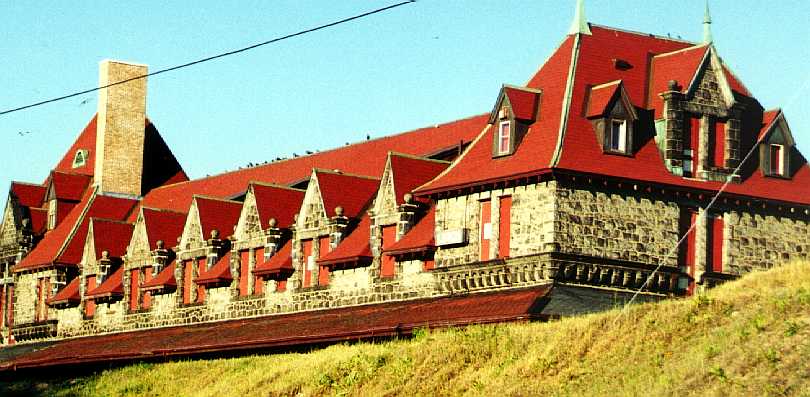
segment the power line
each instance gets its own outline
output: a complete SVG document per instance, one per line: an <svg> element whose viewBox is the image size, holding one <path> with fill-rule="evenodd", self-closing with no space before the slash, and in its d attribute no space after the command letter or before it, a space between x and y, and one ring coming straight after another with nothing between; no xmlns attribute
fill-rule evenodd
<svg viewBox="0 0 810 397"><path fill-rule="evenodd" d="M245 47L211 56L183 64L159 70L154 72L112 83L102 86L73 93L49 99L16 108L5 110L0 112L0 116L39 106L63 100L93 92L110 87L153 76L188 67L250 50L299 36L328 28L376 14L416 2L416 0L409 0L401 2L336 21L283 36Z"/></svg>

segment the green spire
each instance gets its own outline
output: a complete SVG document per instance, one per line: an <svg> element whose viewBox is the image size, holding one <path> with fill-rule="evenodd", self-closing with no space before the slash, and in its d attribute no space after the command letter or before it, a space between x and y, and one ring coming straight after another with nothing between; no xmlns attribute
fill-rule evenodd
<svg viewBox="0 0 810 397"><path fill-rule="evenodd" d="M585 16L584 5L584 0L577 0L575 15L568 33L569 35L580 34L590 35L592 34Z"/></svg>
<svg viewBox="0 0 810 397"><path fill-rule="evenodd" d="M708 0L706 2L704 18L703 23L704 30L703 35L703 43L708 44L713 42L713 39L711 30L711 26L712 22L710 13Z"/></svg>

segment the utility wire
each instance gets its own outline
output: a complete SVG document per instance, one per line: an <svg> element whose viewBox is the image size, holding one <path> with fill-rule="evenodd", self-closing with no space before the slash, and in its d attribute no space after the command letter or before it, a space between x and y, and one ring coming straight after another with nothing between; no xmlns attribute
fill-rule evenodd
<svg viewBox="0 0 810 397"><path fill-rule="evenodd" d="M218 54L183 64L163 69L150 73L115 82L110 84L65 95L45 100L31 104L11 109L0 111L0 116L43 105L63 100L93 92L110 87L153 76L188 67L250 50L306 34L332 27L345 23L356 20L416 2L416 0L407 0L360 14L329 23L290 34L238 49Z"/></svg>

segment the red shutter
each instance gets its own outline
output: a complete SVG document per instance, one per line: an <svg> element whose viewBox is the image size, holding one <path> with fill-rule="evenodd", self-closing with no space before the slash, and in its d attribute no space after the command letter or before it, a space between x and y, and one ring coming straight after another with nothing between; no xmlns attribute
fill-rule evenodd
<svg viewBox="0 0 810 397"><path fill-rule="evenodd" d="M151 290L143 293L141 305L141 309L147 309L151 307ZM153 270L151 266L145 266L143 273L143 282L145 283L151 281L152 277L152 270Z"/></svg>
<svg viewBox="0 0 810 397"><path fill-rule="evenodd" d="M191 303L191 295L193 268L195 262L191 260L184 262L184 266L183 287L183 303L187 304Z"/></svg>
<svg viewBox="0 0 810 397"><path fill-rule="evenodd" d="M725 123L721 122L715 122L713 134L714 134L713 157L713 162L714 166L722 168L725 167L725 155L724 151L725 143Z"/></svg>
<svg viewBox="0 0 810 397"><path fill-rule="evenodd" d="M6 325L10 328L14 325L14 309L13 305L14 299L14 285L10 285L8 288L7 299L6 303L7 311L7 321Z"/></svg>
<svg viewBox="0 0 810 397"><path fill-rule="evenodd" d="M425 259L423 262L423 270L427 271L432 270L435 268L435 260L432 258L428 259Z"/></svg>
<svg viewBox="0 0 810 397"><path fill-rule="evenodd" d="M512 198L511 196L500 197L499 218L499 257L504 258L509 257L510 243L511 216Z"/></svg>
<svg viewBox="0 0 810 397"><path fill-rule="evenodd" d="M688 148L691 149L692 151L692 165L691 170L684 170L690 172L692 176L696 175L698 163L699 141L701 119L698 117L689 117L689 127L690 131L689 135L690 142ZM684 150L688 147L684 144Z"/></svg>
<svg viewBox="0 0 810 397"><path fill-rule="evenodd" d="M201 258L197 260L198 266L198 277L207 271L208 267L207 262L207 258ZM197 285L197 302L202 304L205 300L206 291L205 286L201 285Z"/></svg>
<svg viewBox="0 0 810 397"><path fill-rule="evenodd" d="M0 327L5 326L5 322L6 323L4 314L6 313L5 307L6 299L6 289L5 285L1 285L3 286L0 286Z"/></svg>
<svg viewBox="0 0 810 397"><path fill-rule="evenodd" d="M320 266L319 271L318 281L318 285L325 286L329 284L329 266ZM329 237L321 237L319 240L319 257L323 257L329 252L330 248L330 241Z"/></svg>
<svg viewBox="0 0 810 397"><path fill-rule="evenodd" d="M240 251L240 267L239 290L239 296L245 296L249 295L249 282L248 282L250 275L249 268L250 254L250 250Z"/></svg>
<svg viewBox="0 0 810 397"><path fill-rule="evenodd" d="M264 293L264 280L260 277L254 277L254 295L260 295ZM264 259L264 248L259 248L255 250L255 264L263 263Z"/></svg>
<svg viewBox="0 0 810 397"><path fill-rule="evenodd" d="M95 310L95 300L85 300L85 313L86 317L90 318L94 316ZM93 290L96 286L96 276L88 276L86 280L86 291L88 292Z"/></svg>
<svg viewBox="0 0 810 397"><path fill-rule="evenodd" d="M302 266L304 273L303 287L309 287L311 283L311 271L309 268L309 256L312 255L312 245L313 241L311 239L302 241Z"/></svg>
<svg viewBox="0 0 810 397"><path fill-rule="evenodd" d="M491 229L491 204L490 200L486 200L480 202L481 212L480 235L480 260L485 261L490 259L489 253L490 243L489 239L485 238L485 228L488 223Z"/></svg>
<svg viewBox="0 0 810 397"><path fill-rule="evenodd" d="M138 290L139 282L139 278L140 273L139 269L132 269L130 275L130 294L129 292L130 303L129 307L131 311L137 311L139 308L139 301L138 297L139 289Z"/></svg>
<svg viewBox="0 0 810 397"><path fill-rule="evenodd" d="M286 280L281 280L277 282L277 285L276 292L284 292L286 289Z"/></svg>
<svg viewBox="0 0 810 397"><path fill-rule="evenodd" d="M395 273L395 259L393 256L383 253L381 256L381 268L380 277L394 277ZM383 251L396 243L396 232L397 228L396 225L382 227L382 245Z"/></svg>
<svg viewBox="0 0 810 397"><path fill-rule="evenodd" d="M707 257L711 262L707 268L714 272L723 272L723 265L722 261L723 257L723 232L724 222L722 216L718 215L714 215L710 217L708 245L710 251Z"/></svg>

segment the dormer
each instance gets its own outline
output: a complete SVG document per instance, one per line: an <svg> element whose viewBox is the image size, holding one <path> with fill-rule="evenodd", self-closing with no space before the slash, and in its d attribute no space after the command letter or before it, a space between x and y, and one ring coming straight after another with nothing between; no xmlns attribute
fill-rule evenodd
<svg viewBox="0 0 810 397"><path fill-rule="evenodd" d="M621 80L611 82L592 87L590 90L586 117L592 122L597 139L604 153L608 154L627 155L633 155L633 132L638 116Z"/></svg>
<svg viewBox="0 0 810 397"><path fill-rule="evenodd" d="M523 87L505 85L501 88L498 98L489 118L489 124L493 126L494 131L493 136L492 156L497 157L512 155L517 149L528 130L530 125L537 121L542 94L540 90Z"/></svg>
<svg viewBox="0 0 810 397"><path fill-rule="evenodd" d="M766 123L760 134L759 152L760 158L760 169L764 176L790 179L792 175L791 163L790 159L795 145L795 142L789 127L781 110L766 112L764 116Z"/></svg>

